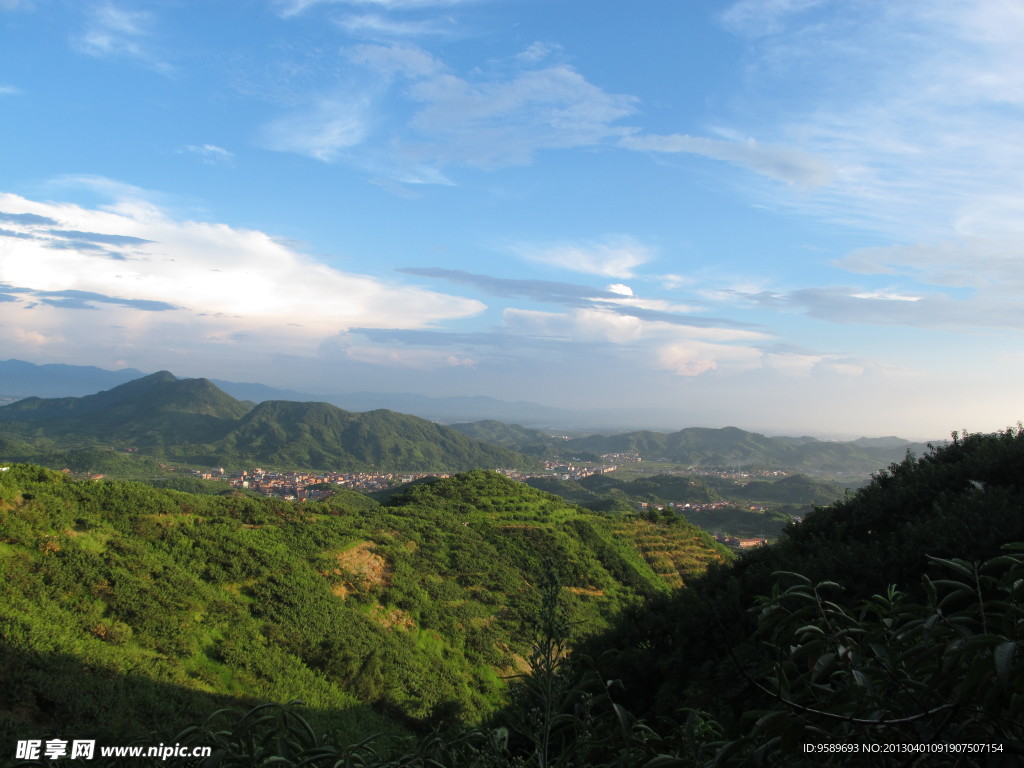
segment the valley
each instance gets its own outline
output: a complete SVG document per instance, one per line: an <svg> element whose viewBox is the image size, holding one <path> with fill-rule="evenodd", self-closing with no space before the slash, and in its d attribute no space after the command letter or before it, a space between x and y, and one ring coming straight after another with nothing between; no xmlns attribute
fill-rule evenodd
<svg viewBox="0 0 1024 768"><path fill-rule="evenodd" d="M571 437L493 421L443 425L391 411L348 412L326 403L268 401L258 404L236 400L206 379L178 379L167 371L135 379L90 396L55 398L28 397L0 409L0 456L13 461L29 461L80 477L134 479L177 490L220 492L217 480L240 492L298 500L323 498L340 487L386 496L404 484L484 466L595 511L688 520L726 539L738 538L774 540L788 521L804 516L816 504L827 504L867 481L866 467L877 469L922 446L901 441L830 443L807 438L771 438L737 429L688 429L668 434L641 432L607 436Z"/></svg>
<svg viewBox="0 0 1024 768"><path fill-rule="evenodd" d="M986 679L993 690L958 717L961 732L1014 748L1013 690L1024 671L1015 650L1024 630L1019 605L1021 555L1000 547L1024 540L1023 432L959 436L916 457L907 443L770 438L732 428L571 438L493 422L444 426L390 412L350 413L322 403L238 402L207 381L161 373L83 397L22 399L0 410L0 738L12 743L56 728L62 736L125 744L151 733L198 747L217 743L219 759L253 760L257 751L289 764L320 765L357 757L362 765L520 766L543 747L578 765L743 765L758 749L788 750L750 710L771 716L788 740L841 721L830 739L942 739L946 697L978 697L973 681ZM974 677L947 674L941 681L908 643L917 620L954 607L962 628L976 625L979 607L1000 621L983 645L925 637L929 654L953 658ZM857 463L901 451L905 455L854 486L828 471L844 456ZM859 637L857 674L874 687L853 695L836 651L848 631ZM955 603L956 582L920 578L944 566L973 579L988 604ZM810 645L788 618L800 616L827 639ZM869 724L875 711L893 726L858 730L852 712ZM782 705L769 695L780 673L791 687ZM895 622L910 622L905 634L876 638ZM822 709L837 718L817 722L808 711ZM897 675L884 654L901 653ZM899 693L929 679L912 697ZM828 603L819 595L843 587Z"/></svg>

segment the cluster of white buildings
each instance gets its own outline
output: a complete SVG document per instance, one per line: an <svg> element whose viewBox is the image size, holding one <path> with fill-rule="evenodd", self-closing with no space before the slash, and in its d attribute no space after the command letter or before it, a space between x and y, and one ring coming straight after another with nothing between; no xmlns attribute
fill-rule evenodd
<svg viewBox="0 0 1024 768"><path fill-rule="evenodd" d="M321 499L330 495L333 490L317 486L326 485L366 492L379 491L428 476L447 477L447 474L425 473L371 473L337 472L314 473L266 471L260 468L248 469L227 478L231 487L251 490L269 496L279 496L290 500ZM216 472L208 474L201 472L200 477L217 479ZM220 477L224 477L222 469Z"/></svg>

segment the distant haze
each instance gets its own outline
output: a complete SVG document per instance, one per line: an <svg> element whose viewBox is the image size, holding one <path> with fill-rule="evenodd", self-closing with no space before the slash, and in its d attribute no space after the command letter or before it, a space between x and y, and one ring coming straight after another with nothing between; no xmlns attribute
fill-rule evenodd
<svg viewBox="0 0 1024 768"><path fill-rule="evenodd" d="M625 432L642 429L667 432L694 425L681 422L679 414L653 409L628 409L586 410L545 406L527 401L504 401L488 397L430 397L408 393L368 392L311 393L280 389L261 384L225 381L214 379L213 383L235 398L258 403L268 400L304 401L324 401L356 413L384 408L448 424L492 420L542 429L548 432L580 434ZM54 364L38 365L16 360L0 361L0 397L5 402L31 396L47 398L84 396L112 388L145 375L133 369L109 371L95 367ZM787 434L798 442L810 438L846 440L857 436L823 432L808 432L805 439L783 429L779 431L766 430L766 434ZM894 436L859 439L865 447L901 447L907 440Z"/></svg>

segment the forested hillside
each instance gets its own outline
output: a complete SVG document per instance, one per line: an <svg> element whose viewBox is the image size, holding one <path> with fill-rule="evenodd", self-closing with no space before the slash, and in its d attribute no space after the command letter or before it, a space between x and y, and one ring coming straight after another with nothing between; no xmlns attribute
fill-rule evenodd
<svg viewBox="0 0 1024 768"><path fill-rule="evenodd" d="M290 469L329 469L339 471L465 471L477 468L533 468L537 461L502 447L475 440L456 431L413 416L382 410L354 414L326 403L268 401L255 405L236 400L205 379L178 379L165 370L90 396L42 399L34 396L0 408L0 456L56 466L71 452L71 459L82 458L75 451L99 448L137 451L140 457L240 469L260 465Z"/></svg>
<svg viewBox="0 0 1024 768"><path fill-rule="evenodd" d="M898 440L830 442L807 438L770 437L732 427L717 429L692 427L670 433L643 431L604 436L598 435L571 439L560 444L560 451L595 454L622 453L635 453L647 461L667 461L695 467L737 467L763 469L787 468L792 470L847 474L868 473L895 460L902 459L908 450L920 451L926 446Z"/></svg>
<svg viewBox="0 0 1024 768"><path fill-rule="evenodd" d="M7 696L3 716L8 734L94 724L102 707L127 729L151 717L197 722L217 703L304 697L306 710L269 710L181 735L190 744L214 743L226 764L470 766L820 766L1017 766L1024 750L1024 429L992 435L955 435L953 443L890 466L864 488L790 526L780 541L729 561L693 528L591 513L490 473L477 472L408 487L385 507L346 496L322 505L193 496L121 483L74 483L37 467L17 466L0 475L3 502L2 609ZM527 672L510 690L499 676ZM380 731L380 739L356 741L355 732ZM109 689L131 704L102 698Z"/></svg>
<svg viewBox="0 0 1024 768"><path fill-rule="evenodd" d="M726 764L769 751L769 765L821 765L822 755L800 754L801 742L908 742L991 741L1005 745L1003 753L949 761L956 765L1016 765L1024 753L1024 657L1024 495L1024 432L1018 429L994 435L954 435L954 443L890 466L863 489L789 527L779 543L748 552L734 564L714 569L687 589L626 612L614 630L586 645L586 653L602 658L601 674L625 681L618 701L641 717L656 718L689 706L710 714L729 741ZM830 764L903 765L945 765L930 754L917 763L912 753L890 757L829 754ZM1002 549L1017 541L1017 550Z"/></svg>
<svg viewBox="0 0 1024 768"><path fill-rule="evenodd" d="M299 504L242 497L200 496L121 482L77 482L32 465L15 465L0 473L0 678L2 731L9 737L50 730L121 737L196 721L225 703L303 700L313 721L354 736L372 731L396 732L432 718L478 722L506 701L506 677L524 671L545 573L558 572L574 640L607 628L615 613L696 577L707 565L730 557L698 529L683 525L661 527L593 514L490 472L479 471L412 487L384 507L359 494L342 492L324 502ZM648 544L655 540L680 554L668 562Z"/></svg>

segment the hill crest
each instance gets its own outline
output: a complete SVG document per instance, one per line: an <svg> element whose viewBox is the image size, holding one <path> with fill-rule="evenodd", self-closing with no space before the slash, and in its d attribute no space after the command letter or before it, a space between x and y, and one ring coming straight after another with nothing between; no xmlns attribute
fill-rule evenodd
<svg viewBox="0 0 1024 768"><path fill-rule="evenodd" d="M255 463L298 469L332 469L344 471L460 471L478 468L527 468L535 462L518 453L474 439L418 417L382 410L358 414L321 402L266 401L255 406L232 398L207 379L180 379L164 370L82 398L28 399L0 408L0 421L8 432L22 439L47 441L59 449L97 443L118 448L130 447L156 455L203 464L237 466Z"/></svg>

